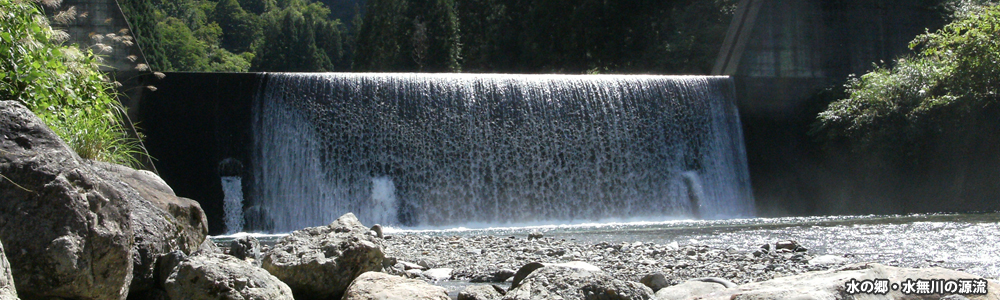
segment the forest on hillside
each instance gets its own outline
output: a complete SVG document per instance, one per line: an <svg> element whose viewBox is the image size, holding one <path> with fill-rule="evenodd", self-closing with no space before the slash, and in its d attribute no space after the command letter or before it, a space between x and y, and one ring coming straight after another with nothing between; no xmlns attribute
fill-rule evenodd
<svg viewBox="0 0 1000 300"><path fill-rule="evenodd" d="M244 72L249 71L340 72L463 72L707 74L710 70L736 7L736 0L648 0L622 1L588 0L165 0L122 0L121 4L151 67L158 71Z"/></svg>

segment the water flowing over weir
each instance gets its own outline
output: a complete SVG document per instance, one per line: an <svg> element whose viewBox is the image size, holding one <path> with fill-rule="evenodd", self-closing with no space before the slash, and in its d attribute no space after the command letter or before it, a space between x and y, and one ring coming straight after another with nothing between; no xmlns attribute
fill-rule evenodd
<svg viewBox="0 0 1000 300"><path fill-rule="evenodd" d="M248 210L248 229L284 232L328 223L344 213L353 211L365 223L442 226L476 223L496 224L581 221L696 216L711 218L752 216L753 204L740 126L731 79L724 77L412 74L297 74L269 73L254 103L253 129L252 180L248 190L254 200Z"/></svg>

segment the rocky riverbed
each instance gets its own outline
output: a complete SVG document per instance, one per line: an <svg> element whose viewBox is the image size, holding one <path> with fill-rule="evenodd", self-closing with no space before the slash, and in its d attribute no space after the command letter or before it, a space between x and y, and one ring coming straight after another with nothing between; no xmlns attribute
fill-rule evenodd
<svg viewBox="0 0 1000 300"><path fill-rule="evenodd" d="M530 262L557 263L580 261L592 264L621 280L638 281L644 276L656 273L668 274L666 278L668 284L675 285L692 278L707 277L718 277L727 279L739 284L768 280L774 278L839 267L850 262L849 258L829 256L815 256L793 242L779 242L778 248L769 244L766 249L739 249L732 247L725 249L713 248L696 242L661 244L636 242L632 243L590 243L545 237L533 238L526 236L432 236L417 234L389 235L385 242L385 253L387 257L426 268L439 269L453 269L448 279L452 280L482 282L492 281L496 274L510 273ZM421 274L412 270L410 274Z"/></svg>

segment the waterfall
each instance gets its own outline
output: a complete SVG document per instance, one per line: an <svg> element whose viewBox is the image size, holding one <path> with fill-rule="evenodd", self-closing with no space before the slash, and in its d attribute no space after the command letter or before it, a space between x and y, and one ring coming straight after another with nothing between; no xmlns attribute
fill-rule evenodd
<svg viewBox="0 0 1000 300"><path fill-rule="evenodd" d="M243 231L244 224L243 207L243 203L242 181L241 177L235 176L222 176L221 181L224 194L223 206L225 217L226 232L230 234Z"/></svg>
<svg viewBox="0 0 1000 300"><path fill-rule="evenodd" d="M753 215L753 203L732 81L728 77L575 75L364 74L309 74L271 73L254 103L251 199L279 233L328 223L344 213L353 212L365 223L444 226L473 223L504 224L531 222L558 222L690 216L694 212L705 218L743 217ZM697 201L691 201L692 179L697 181Z"/></svg>

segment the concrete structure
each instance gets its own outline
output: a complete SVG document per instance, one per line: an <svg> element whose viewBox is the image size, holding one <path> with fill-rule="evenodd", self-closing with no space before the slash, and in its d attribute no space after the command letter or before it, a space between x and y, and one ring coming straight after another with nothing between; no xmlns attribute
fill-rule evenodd
<svg viewBox="0 0 1000 300"><path fill-rule="evenodd" d="M741 0L714 68L714 75L734 76L747 148L748 163L758 209L762 215L808 214L829 213L830 206L822 203L847 203L838 199L841 185L834 183L841 175L824 168L822 148L808 132L817 115L837 95L821 94L825 89L844 84L850 74L862 75L872 70L875 64L888 63L899 56L911 53L907 45L916 35L942 27L944 21L941 0Z"/></svg>
<svg viewBox="0 0 1000 300"><path fill-rule="evenodd" d="M102 71L111 72L139 71L146 62L139 45L132 36L132 29L116 0L64 0L57 9L46 8L48 15L54 16L66 11L73 16L64 23L52 22L54 28L65 30L70 35L67 44L76 44L83 48L91 49L102 58Z"/></svg>
<svg viewBox="0 0 1000 300"><path fill-rule="evenodd" d="M788 109L821 88L842 83L851 74L863 74L871 70L876 63L892 61L897 56L909 53L908 44L917 35L941 26L943 22L940 1L902 0L742 0L732 23L713 71L714 75L731 75L737 78L740 94L746 102L744 108L762 112L780 112Z"/></svg>

